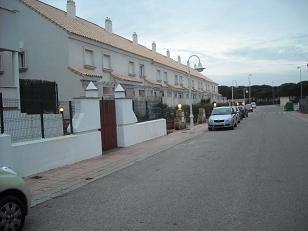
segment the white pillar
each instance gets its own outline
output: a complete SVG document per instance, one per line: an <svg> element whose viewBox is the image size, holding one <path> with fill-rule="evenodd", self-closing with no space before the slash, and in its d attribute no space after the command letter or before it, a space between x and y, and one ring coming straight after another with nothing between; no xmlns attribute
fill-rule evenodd
<svg viewBox="0 0 308 231"><path fill-rule="evenodd" d="M14 82L14 86L16 87L16 100L17 98L19 102L18 106L20 110L20 89L19 78L20 80L19 73L19 69L18 52L16 51L14 52L12 52L12 70Z"/></svg>

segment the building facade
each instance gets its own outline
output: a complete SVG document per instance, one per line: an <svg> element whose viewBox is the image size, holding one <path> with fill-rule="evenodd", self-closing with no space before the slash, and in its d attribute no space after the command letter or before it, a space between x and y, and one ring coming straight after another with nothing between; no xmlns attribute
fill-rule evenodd
<svg viewBox="0 0 308 231"><path fill-rule="evenodd" d="M171 106L181 103L189 104L189 88L192 87L192 96L193 102L198 102L202 99L210 98L214 101L219 101L223 98L218 94L218 84L195 70L194 68L189 68L193 81L189 82L187 66L182 62L180 57L176 60L171 59L169 49L164 56L157 52L155 41L150 49L138 43L138 35L133 33L131 41L112 32L112 19L106 18L104 28L76 16L76 6L73 0L67 0L67 10L63 11L47 4L36 0L1 0L0 8L0 90L6 98L19 98L19 79L42 80L57 82L58 99L68 100L81 95L90 81L94 82L98 88L100 96L109 97L113 95L114 87L119 83L125 88L127 98L142 98L161 97L163 102Z"/></svg>

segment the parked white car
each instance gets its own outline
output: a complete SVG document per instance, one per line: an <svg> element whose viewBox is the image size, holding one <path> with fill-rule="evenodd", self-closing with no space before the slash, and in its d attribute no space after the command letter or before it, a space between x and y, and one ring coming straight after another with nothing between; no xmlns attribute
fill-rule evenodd
<svg viewBox="0 0 308 231"><path fill-rule="evenodd" d="M18 176L12 169L5 167L1 167L0 170L0 230L14 230L21 231L24 224L25 217L28 213L30 206L31 200L30 193L29 189L22 178Z"/></svg>
<svg viewBox="0 0 308 231"><path fill-rule="evenodd" d="M251 102L251 105L254 110L256 107L256 103L255 102Z"/></svg>
<svg viewBox="0 0 308 231"><path fill-rule="evenodd" d="M208 120L208 129L209 131L214 130L218 128L226 128L235 129L233 128L237 126L237 120L236 111L231 107L216 107L218 108L214 108Z"/></svg>

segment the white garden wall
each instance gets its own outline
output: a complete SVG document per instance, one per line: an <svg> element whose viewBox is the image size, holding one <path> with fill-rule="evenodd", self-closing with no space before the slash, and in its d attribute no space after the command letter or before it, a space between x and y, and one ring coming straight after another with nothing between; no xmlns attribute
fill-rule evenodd
<svg viewBox="0 0 308 231"><path fill-rule="evenodd" d="M145 122L132 124L128 125L118 126L117 129L117 142L119 147L126 147L152 139L162 136L166 135L166 120L164 119L157 119L159 120L154 120Z"/></svg>
<svg viewBox="0 0 308 231"><path fill-rule="evenodd" d="M102 148L101 145L101 136L99 131L95 131L81 134L65 136L17 143L12 144L11 139L9 135L0 135L0 166L7 166L12 168L21 176L27 176L59 167L71 164L80 161L101 155Z"/></svg>

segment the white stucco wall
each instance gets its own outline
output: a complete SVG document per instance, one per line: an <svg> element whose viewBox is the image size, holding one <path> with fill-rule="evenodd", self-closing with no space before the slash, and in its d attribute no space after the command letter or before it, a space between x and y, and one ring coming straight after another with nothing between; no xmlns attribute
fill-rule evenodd
<svg viewBox="0 0 308 231"><path fill-rule="evenodd" d="M81 132L95 130L97 131L101 126L100 123L100 111L99 100L98 98L94 99L90 98L83 98L79 99L76 99L76 107L80 108L79 109L78 112L74 114L73 120L73 124L74 132Z"/></svg>
<svg viewBox="0 0 308 231"><path fill-rule="evenodd" d="M1 57L2 61L2 65L1 65L3 73L1 74L0 75L0 86L10 87L14 86L14 80L12 76L13 76L12 65L12 52L6 51L2 51L4 52L0 52ZM16 88L14 91L14 97L16 94ZM5 94L6 98L8 98L8 96L9 95ZM1 36L0 37L2 37L2 35L0 31ZM0 16L0 20L1 22L1 18ZM0 91L2 91L1 89ZM7 93L6 91L5 93Z"/></svg>
<svg viewBox="0 0 308 231"><path fill-rule="evenodd" d="M139 143L159 137L166 135L166 120L164 119L157 119L159 120L155 120L139 123L134 124L119 126L117 126L117 142L119 147L126 147Z"/></svg>
<svg viewBox="0 0 308 231"><path fill-rule="evenodd" d="M132 106L132 101L131 99L127 99L123 98L125 99L116 99L115 101L116 119L116 124L119 126L137 123L137 119L133 111Z"/></svg>
<svg viewBox="0 0 308 231"><path fill-rule="evenodd" d="M1 37L5 34L9 38L13 38L15 46L19 49L25 49L26 55L27 71L19 74L21 79L38 79L51 81L55 81L58 85L59 100L68 100L80 96L81 86L80 78L72 73L67 69L68 65L68 36L66 32L48 20L29 8L19 1L15 0L2 0L1 3L10 9L18 11L9 17L5 15L4 20L5 24L1 24ZM10 44L6 42L3 46L9 46ZM16 24L16 27L11 26Z"/></svg>
<svg viewBox="0 0 308 231"><path fill-rule="evenodd" d="M43 139L34 141L11 144L10 136L6 135L0 135L0 165L11 167L21 176L27 176L59 167L75 163L87 159L101 155L101 137L100 132L96 131L97 132L92 132L75 135L64 136L53 138Z"/></svg>
<svg viewBox="0 0 308 231"><path fill-rule="evenodd" d="M290 101L290 98L288 97L280 97L280 105L281 107L285 107L286 103Z"/></svg>
<svg viewBox="0 0 308 231"><path fill-rule="evenodd" d="M19 49L18 42L19 42L17 36L11 36L17 34L16 28L18 28L19 21L15 20L17 13L18 12L13 12L10 10L14 10L14 6L12 6L10 2L13 0L1 0L0 3L0 14L0 48L4 48L17 51Z"/></svg>

